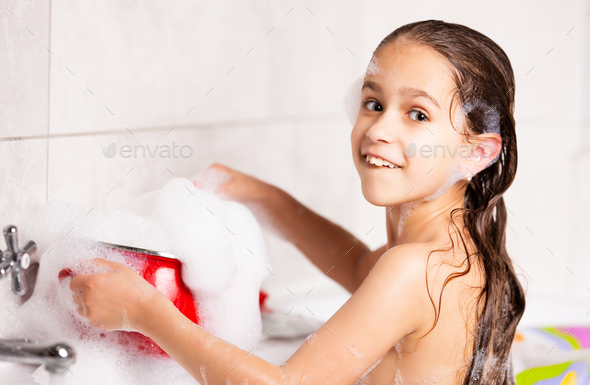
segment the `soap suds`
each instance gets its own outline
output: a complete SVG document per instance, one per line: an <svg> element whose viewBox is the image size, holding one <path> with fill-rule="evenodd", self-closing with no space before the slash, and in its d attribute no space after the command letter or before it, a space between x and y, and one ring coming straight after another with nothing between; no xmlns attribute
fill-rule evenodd
<svg viewBox="0 0 590 385"><path fill-rule="evenodd" d="M415 209L420 201L412 201L414 202L402 203L400 206L400 218L398 224L398 239L402 235L405 224L405 223L411 214Z"/></svg>
<svg viewBox="0 0 590 385"><path fill-rule="evenodd" d="M386 73L380 65L379 60L377 56L373 56L367 67L366 75L370 74L373 75L378 76L382 76Z"/></svg>
<svg viewBox="0 0 590 385"><path fill-rule="evenodd" d="M481 117L484 133L495 133L501 136L501 116L496 107L488 104L485 101L478 99L467 100L463 105L463 111L466 116L476 110ZM486 168L497 162L501 153L500 151L490 162L486 167Z"/></svg>
<svg viewBox="0 0 590 385"><path fill-rule="evenodd" d="M190 179L196 182L198 186L201 190L220 195L218 190L219 186L230 181L233 178L229 174L223 171L213 168L208 168L196 174Z"/></svg>
<svg viewBox="0 0 590 385"><path fill-rule="evenodd" d="M356 122L361 105L362 87L364 80L364 76L358 76L352 83L347 90L344 95L342 103L343 108L347 118L351 125L354 126Z"/></svg>
<svg viewBox="0 0 590 385"><path fill-rule="evenodd" d="M121 313L122 323L122 327L121 325L122 330L124 330L128 331L132 330L132 327L127 315L127 313L125 309L122 309Z"/></svg>
<svg viewBox="0 0 590 385"><path fill-rule="evenodd" d="M456 166L455 168L448 171L448 175L447 179L443 185L432 194L422 199L424 201L431 201L441 196L452 186L456 183L464 178L464 176L459 167L460 166Z"/></svg>
<svg viewBox="0 0 590 385"><path fill-rule="evenodd" d="M467 101L463 104L463 108L465 115L467 115L476 109L479 110L483 117L482 119L485 133L496 133L500 135L500 115L496 108L479 99L473 99Z"/></svg>
<svg viewBox="0 0 590 385"><path fill-rule="evenodd" d="M0 306L11 309L0 313L0 336L4 338L26 338L63 341L72 345L77 353L77 362L70 368L75 375L75 382L91 385L104 383L105 379L114 384L196 384L196 380L171 358L142 354L134 344L124 343L130 332L120 330L106 331L94 327L76 311L79 307L69 287L72 278L57 279L63 268L70 268L74 274L106 273L113 270L90 262L97 257L124 264L135 271L145 262L101 245L100 241L169 253L183 261L183 280L195 295L201 327L217 337L246 350L256 345L261 333L259 302L260 285L271 267L260 228L251 212L236 202L224 201L211 193L195 188L192 182L184 178L174 178L159 190L147 193L133 200L125 209L107 210L82 208L62 201L51 201L33 210L17 225L22 239L36 241L38 249L31 259L40 263L34 292L26 303L19 305L21 298L11 294L0 297ZM140 286L138 302L153 296L153 286ZM132 329L127 312L121 312L121 328ZM7 293L11 287L11 279L0 279L0 289Z"/></svg>
<svg viewBox="0 0 590 385"><path fill-rule="evenodd" d="M446 182L434 192L427 196L418 200L400 204L400 217L398 225L398 237L401 237L407 220L416 209L421 202L426 202L431 201L440 197L451 187L456 183L464 178L464 176L457 163L448 167L446 172L447 176Z"/></svg>
<svg viewBox="0 0 590 385"><path fill-rule="evenodd" d="M282 363L284 364L279 365L279 374L281 382L281 384L284 384L288 385L293 384L293 379L292 375L289 371L288 368L287 363Z"/></svg>
<svg viewBox="0 0 590 385"><path fill-rule="evenodd" d="M137 284L138 288L140 289L139 300L143 302L149 300L153 295L155 290L156 290L153 286L146 282L139 282L141 283Z"/></svg>
<svg viewBox="0 0 590 385"><path fill-rule="evenodd" d="M204 365L202 365L201 367L200 365L200 369L201 377L203 378L204 384L202 385L209 385L209 384L206 378L206 369Z"/></svg>
<svg viewBox="0 0 590 385"><path fill-rule="evenodd" d="M212 337L207 338L203 346L205 349L209 349L212 345L214 342L218 342L222 341L218 338L214 336L210 336Z"/></svg>
<svg viewBox="0 0 590 385"><path fill-rule="evenodd" d="M369 368L362 375L353 385L359 385L368 384L369 380L368 376L370 372L372 374L373 369L375 369L381 362L385 356L384 356L379 359Z"/></svg>
<svg viewBox="0 0 590 385"><path fill-rule="evenodd" d="M402 353L402 346L406 337L405 335L403 338L402 338L396 343L395 348L396 351L398 356L398 360L401 360L402 356L401 351Z"/></svg>
<svg viewBox="0 0 590 385"><path fill-rule="evenodd" d="M305 342L307 342L309 344L313 344L313 342L317 339L317 335L315 333L311 333L306 339Z"/></svg>

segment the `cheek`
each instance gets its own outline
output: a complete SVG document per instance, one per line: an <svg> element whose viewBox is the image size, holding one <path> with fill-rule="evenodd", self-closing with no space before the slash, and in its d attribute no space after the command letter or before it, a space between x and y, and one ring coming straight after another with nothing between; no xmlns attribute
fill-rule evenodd
<svg viewBox="0 0 590 385"><path fill-rule="evenodd" d="M439 132L432 130L435 134L433 136L429 131L427 136L422 135L414 141L415 146L414 157L408 158L411 172L411 178L428 183L432 182L436 184L445 178L449 178L456 173L461 164L460 151L461 149L460 144L455 137L442 136Z"/></svg>
<svg viewBox="0 0 590 385"><path fill-rule="evenodd" d="M360 148L361 141L363 134L363 130L357 125L355 125L352 130L350 135L351 145L353 153L357 152Z"/></svg>

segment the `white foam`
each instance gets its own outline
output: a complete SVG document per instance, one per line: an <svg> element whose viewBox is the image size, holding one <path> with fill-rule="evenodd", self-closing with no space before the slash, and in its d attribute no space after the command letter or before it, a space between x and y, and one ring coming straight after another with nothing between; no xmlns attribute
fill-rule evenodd
<svg viewBox="0 0 590 385"><path fill-rule="evenodd" d="M231 180L233 178L229 174L221 170L213 168L208 168L189 178L193 181L197 182L200 189L214 194L218 194L218 190L219 186Z"/></svg>
<svg viewBox="0 0 590 385"><path fill-rule="evenodd" d="M24 305L18 305L20 298L12 294L1 296L0 305L11 310L0 312L0 337L50 339L70 343L77 351L77 363L70 368L75 375L68 378L68 384L102 384L106 381L113 384L188 384L197 382L181 366L171 359L140 355L119 343L120 332L109 332L90 326L86 319L78 315L72 292L69 288L70 277L59 282L58 275L63 268L70 268L76 273L104 273L108 271L88 262L97 257L129 265L134 271L142 263L100 246L97 241L133 246L172 254L183 262L183 280L195 294L203 328L218 337L246 350L257 344L261 331L259 300L260 285L271 269L260 228L253 215L241 204L222 200L211 193L197 189L189 179L174 178L159 190L145 194L132 201L124 210L87 210L62 201L51 201L40 208L30 212L18 226L23 240L34 240L39 247L32 260L40 262L34 293ZM140 291L138 301L147 299L153 294L147 286ZM11 284L10 279L1 279L0 288L8 292ZM131 329L126 313L121 315L122 329Z"/></svg>
<svg viewBox="0 0 590 385"><path fill-rule="evenodd" d="M483 113L483 128L485 133L495 133L500 134L500 115L496 108L479 99L472 99L474 100L469 100L464 103L463 108L466 115L475 109L481 109Z"/></svg>
<svg viewBox="0 0 590 385"><path fill-rule="evenodd" d="M385 71L383 69L380 65L379 60L377 56L373 56L368 66L367 67L367 74L369 74L377 76L383 76L385 75Z"/></svg>
<svg viewBox="0 0 590 385"><path fill-rule="evenodd" d="M349 87L346 92L343 98L342 105L344 109L346 115L351 125L354 126L356 122L361 104L361 98L362 94L361 90L364 80L364 76L358 76Z"/></svg>
<svg viewBox="0 0 590 385"><path fill-rule="evenodd" d="M484 133L495 133L501 136L501 117L495 106L491 106L482 100L478 99L473 99L465 102L463 106L465 116L475 109L479 109L483 112L483 116L482 120ZM486 167L487 168L495 163L501 157L499 152L490 162Z"/></svg>
<svg viewBox="0 0 590 385"><path fill-rule="evenodd" d="M407 220L421 203L431 201L436 199L443 195L448 189L464 178L458 163L447 166L446 172L446 180L434 193L415 201L403 203L400 206L400 217L398 225L398 237L401 237Z"/></svg>
<svg viewBox="0 0 590 385"><path fill-rule="evenodd" d="M373 375L372 371L379 365L385 356L384 356L379 359L369 368L366 369L369 369L365 371L362 375L353 385L364 385L369 384L369 378L368 376L370 372Z"/></svg>

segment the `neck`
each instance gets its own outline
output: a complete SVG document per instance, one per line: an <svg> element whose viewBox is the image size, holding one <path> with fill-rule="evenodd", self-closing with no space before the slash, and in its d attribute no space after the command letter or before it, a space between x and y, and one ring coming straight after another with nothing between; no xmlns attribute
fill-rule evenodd
<svg viewBox="0 0 590 385"><path fill-rule="evenodd" d="M447 189L447 191L435 199L431 200L421 199L416 201L405 203L395 206L390 206L386 207L386 220L388 243L388 248L390 248L404 243L427 242L438 240L448 239L448 226L450 222L450 214L454 208L464 208L464 191L465 183L459 182ZM457 223L460 229L462 228L462 223Z"/></svg>

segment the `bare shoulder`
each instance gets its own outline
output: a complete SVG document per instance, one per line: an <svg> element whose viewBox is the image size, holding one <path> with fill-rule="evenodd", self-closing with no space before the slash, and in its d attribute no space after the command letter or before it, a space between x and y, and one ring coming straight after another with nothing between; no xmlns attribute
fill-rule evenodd
<svg viewBox="0 0 590 385"><path fill-rule="evenodd" d="M413 277L411 278L418 279L420 276L425 277L425 269L433 267L439 259L435 258L429 258L430 253L433 249L433 245L429 243L409 243L398 245L386 250L377 260L374 266L387 266L395 270L400 270Z"/></svg>
<svg viewBox="0 0 590 385"><path fill-rule="evenodd" d="M422 243L410 243L396 246L385 251L375 262L361 285L366 290L379 290L382 297L397 298L403 298L411 307L412 319L416 322L412 327L413 331L417 329L428 312L430 301L426 283L428 266L433 264L428 259L429 245ZM415 306L421 304L423 306Z"/></svg>
<svg viewBox="0 0 590 385"><path fill-rule="evenodd" d="M477 272L477 266L472 266L469 273L448 282L448 278L467 269L465 257L446 249L443 245L432 242L425 243L410 243L395 246L385 251L375 262L366 278L373 276L373 280L386 280L394 284L408 298L414 298L422 303L428 314L432 312L432 298L437 298L442 292L446 281L447 287L443 290L447 290L454 286L460 288L464 287L481 286L481 281Z"/></svg>
<svg viewBox="0 0 590 385"><path fill-rule="evenodd" d="M426 251L424 245L419 243L411 243L395 246L386 250L375 262L373 268L377 267L383 269L391 269L395 272L403 272L404 274L411 275L416 279L419 274L423 275L426 261L425 254Z"/></svg>
<svg viewBox="0 0 590 385"><path fill-rule="evenodd" d="M424 244L416 243L410 243L396 246L388 249L387 244L365 255L358 265L357 270L358 285L360 285L366 278L377 262L381 259L387 260L391 263L395 263L395 266L399 266L403 264L418 264L420 259L419 255L424 252L423 251Z"/></svg>

